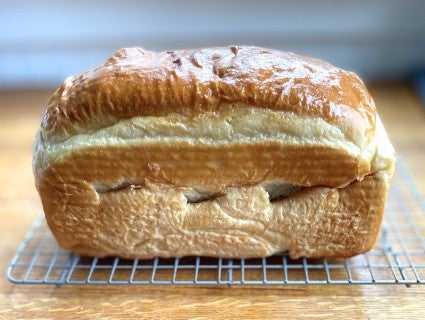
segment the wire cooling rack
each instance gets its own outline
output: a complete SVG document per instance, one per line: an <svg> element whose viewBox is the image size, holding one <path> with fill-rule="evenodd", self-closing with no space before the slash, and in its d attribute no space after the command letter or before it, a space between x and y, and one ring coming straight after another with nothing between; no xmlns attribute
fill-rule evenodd
<svg viewBox="0 0 425 320"><path fill-rule="evenodd" d="M389 194L384 221L378 242L374 249L367 253L348 259L321 259L317 260L305 259L291 260L285 253L262 259L222 259L199 257L190 257L178 259L126 260L118 258L88 258L70 253L59 248L47 227L43 215L37 219L19 248L8 269L7 276L11 282L23 284L72 284L169 285L251 285L320 284L404 284L408 286L412 284L425 284L425 200L415 186L411 176L404 164L399 162Z"/></svg>

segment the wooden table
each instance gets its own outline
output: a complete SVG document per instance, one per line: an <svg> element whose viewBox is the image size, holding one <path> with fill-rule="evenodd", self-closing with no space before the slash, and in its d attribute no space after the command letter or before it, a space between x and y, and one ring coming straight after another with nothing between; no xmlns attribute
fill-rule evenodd
<svg viewBox="0 0 425 320"><path fill-rule="evenodd" d="M114 319L134 317L202 319L213 318L255 319L260 318L323 318L396 319L425 317L425 308L424 304L425 286L415 285L410 288L401 285L333 286L290 286L266 288L262 287L206 287L136 286L88 286L16 285L9 283L3 275L0 279L0 318L8 319L19 318L46 318L69 319L73 318ZM33 138L41 119L41 115L51 90L0 92L0 239L2 246L0 253L0 269L4 275L8 264L27 231L42 208L33 184L31 168L31 150ZM404 85L374 85L371 90L390 136L399 153L406 161L415 178L421 192L425 195L425 108L420 103L412 89Z"/></svg>

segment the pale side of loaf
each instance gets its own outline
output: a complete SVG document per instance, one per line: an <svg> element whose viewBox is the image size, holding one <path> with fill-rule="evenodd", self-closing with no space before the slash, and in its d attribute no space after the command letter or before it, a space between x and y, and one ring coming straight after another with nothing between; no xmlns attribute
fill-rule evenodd
<svg viewBox="0 0 425 320"><path fill-rule="evenodd" d="M41 197L48 224L61 247L78 253L101 256L116 255L127 258L178 257L192 255L244 258L267 256L287 250L291 257L348 257L367 251L375 244L380 228L388 189L394 169L394 152L364 84L355 74L337 68L322 61L284 52L252 47L229 47L199 50L156 53L134 48L120 50L102 66L66 80L51 98L35 141L33 167L37 188Z"/></svg>

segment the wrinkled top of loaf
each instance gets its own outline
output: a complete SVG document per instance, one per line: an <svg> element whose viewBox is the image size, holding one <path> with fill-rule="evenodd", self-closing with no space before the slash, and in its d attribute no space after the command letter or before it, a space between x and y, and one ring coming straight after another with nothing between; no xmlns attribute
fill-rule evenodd
<svg viewBox="0 0 425 320"><path fill-rule="evenodd" d="M374 137L376 112L374 104L364 84L355 73L345 71L320 60L302 56L292 53L255 47L232 46L227 47L192 50L163 52L157 53L138 48L121 49L103 65L92 69L79 76L67 78L51 98L43 119L41 129L43 138L52 142L61 142L74 135L92 133L102 128L112 125L121 119L127 119L138 116L161 116L173 113L189 116L209 112L219 112L223 106L241 108L247 105L309 117L321 117L326 121L339 127L349 140L362 144Z"/></svg>

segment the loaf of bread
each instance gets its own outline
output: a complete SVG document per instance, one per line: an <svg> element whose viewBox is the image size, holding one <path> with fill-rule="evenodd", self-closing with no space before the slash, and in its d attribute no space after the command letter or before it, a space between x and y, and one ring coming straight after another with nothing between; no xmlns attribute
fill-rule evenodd
<svg viewBox="0 0 425 320"><path fill-rule="evenodd" d="M51 98L35 142L33 160L33 172L49 227L61 247L84 255L117 256L128 258L177 257L194 255L235 258L262 257L285 251L292 257L348 257L367 251L375 244L380 228L388 189L394 169L394 152L367 89L356 75L319 60L264 48L236 46L189 51L152 52L137 48L122 49L101 66L67 79Z"/></svg>

